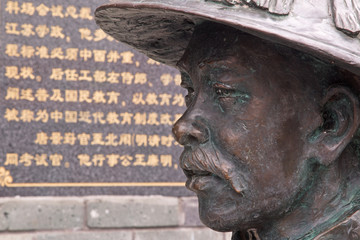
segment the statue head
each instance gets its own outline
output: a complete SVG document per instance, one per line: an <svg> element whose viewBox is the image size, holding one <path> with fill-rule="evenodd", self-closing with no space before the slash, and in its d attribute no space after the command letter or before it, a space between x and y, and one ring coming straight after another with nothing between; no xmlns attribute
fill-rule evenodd
<svg viewBox="0 0 360 240"><path fill-rule="evenodd" d="M283 20L284 16L263 15L268 13L243 4L239 1L226 1L227 5L233 5L227 13L231 15L237 12L241 17L235 18L224 14L225 5L213 3L202 3L210 8L196 12L187 4L182 10L151 2L146 4L140 2L134 5L124 2L99 8L97 12L97 22L104 30L122 41L129 43L157 60L177 67L183 76L181 86L187 89L186 103L187 109L183 116L174 124L173 133L177 141L185 147L180 159L180 165L188 179L185 185L198 195L200 218L210 228L220 231L234 231L234 239L311 239L340 223L359 209L360 203L359 135L358 130L360 118L359 111L360 57L349 55L359 48L349 31L339 32L333 25L332 37L342 39L342 43L331 43L320 35L316 40L314 31L325 33L327 25L315 29L309 29L315 22L307 22L306 14L302 15L304 20L303 27L310 34L294 31L302 24L288 20ZM268 12L285 15L290 9L308 11L304 4L292 6L292 1L283 1L289 9L276 5L267 5ZM254 16L252 23L248 23L249 16ZM155 19L144 21L152 15ZM150 29L154 29L154 33L149 34ZM157 24L159 28L150 27Z"/></svg>
<svg viewBox="0 0 360 240"><path fill-rule="evenodd" d="M339 173L343 171L337 161L356 133L359 122L359 106L357 94L348 74L334 66L293 49L269 42L229 27L212 23L204 23L196 29L183 57L178 64L183 77L182 86L188 90L186 98L187 110L174 126L173 131L177 141L186 148L180 159L181 166L188 178L187 187L198 195L200 207L200 217L205 224L214 229L222 231L226 230L258 228L288 214L301 203L306 194L316 188L317 182L329 165L336 165Z"/></svg>

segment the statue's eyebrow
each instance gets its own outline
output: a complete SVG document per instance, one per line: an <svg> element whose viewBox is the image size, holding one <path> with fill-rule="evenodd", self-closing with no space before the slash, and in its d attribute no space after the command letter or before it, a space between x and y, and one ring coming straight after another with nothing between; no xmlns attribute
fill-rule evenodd
<svg viewBox="0 0 360 240"><path fill-rule="evenodd" d="M205 67L209 67L213 69L214 68L224 70L228 70L231 68L228 66L224 64L229 61L225 59L218 59L220 60L214 59L206 59L201 61L198 64L198 68L202 70Z"/></svg>
<svg viewBox="0 0 360 240"><path fill-rule="evenodd" d="M244 80L253 76L255 70L245 68L241 73L234 69L234 57L230 55L226 55L228 56L221 56L221 58L215 59L205 59L199 62L198 67L198 68L200 72L204 71L205 75L211 73L210 76L215 76L216 79L211 79L214 81L218 81L219 76L220 76L226 73L229 73L237 76L236 79L239 80Z"/></svg>

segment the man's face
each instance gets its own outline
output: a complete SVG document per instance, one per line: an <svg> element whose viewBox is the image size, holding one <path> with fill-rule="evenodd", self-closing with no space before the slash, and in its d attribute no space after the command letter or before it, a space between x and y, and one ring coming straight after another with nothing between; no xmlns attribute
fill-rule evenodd
<svg viewBox="0 0 360 240"><path fill-rule="evenodd" d="M274 47L265 44L262 40L242 34L228 33L216 33L211 36L200 34L194 36L179 66L185 73L181 85L189 91L186 97L187 110L174 126L173 131L176 138L185 148L180 160L180 164L188 178L186 186L196 193L199 199L200 218L208 226L218 231L241 230L262 225L268 220L282 217L311 184L307 174L310 170L311 145L306 138L321 124L321 120L314 91L316 85L310 70L295 58L289 59L278 53Z"/></svg>

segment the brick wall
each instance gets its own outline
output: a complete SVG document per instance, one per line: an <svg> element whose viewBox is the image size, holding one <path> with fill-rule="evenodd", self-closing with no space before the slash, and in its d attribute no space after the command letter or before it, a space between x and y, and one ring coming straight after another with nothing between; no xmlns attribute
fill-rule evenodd
<svg viewBox="0 0 360 240"><path fill-rule="evenodd" d="M32 197L0 198L0 240L173 240L228 240L232 237L230 233L218 233L203 226L198 218L197 199L190 197L183 198L152 196L148 197L130 196L95 196L91 197Z"/></svg>

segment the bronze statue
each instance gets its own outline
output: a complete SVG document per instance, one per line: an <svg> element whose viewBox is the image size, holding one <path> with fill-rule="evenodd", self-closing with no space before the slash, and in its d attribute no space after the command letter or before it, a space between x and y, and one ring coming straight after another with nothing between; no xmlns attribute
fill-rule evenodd
<svg viewBox="0 0 360 240"><path fill-rule="evenodd" d="M359 101L360 79L360 40L356 37L360 30L360 2L356 0L209 0L148 0L117 0L113 4L102 6L96 10L97 24L106 32L117 39L133 46L155 60L177 67L182 73L182 86L189 91L186 97L187 111L174 125L173 132L177 141L185 147L179 163L188 179L186 186L198 195L200 218L209 227L218 231L233 231L233 240L315 239L319 240L360 239L360 132L359 128L360 114Z"/></svg>

